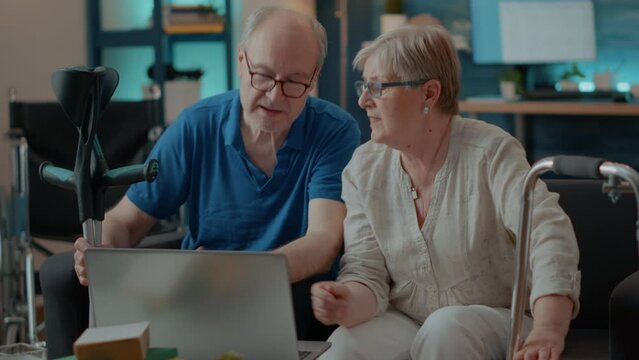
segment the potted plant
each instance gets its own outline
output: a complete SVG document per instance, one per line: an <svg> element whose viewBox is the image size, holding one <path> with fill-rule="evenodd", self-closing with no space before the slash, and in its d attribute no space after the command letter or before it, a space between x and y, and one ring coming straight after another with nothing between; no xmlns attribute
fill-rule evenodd
<svg viewBox="0 0 639 360"><path fill-rule="evenodd" d="M380 28L381 34L395 29L407 23L407 17L404 13L403 0L386 0L384 8L385 13L381 15L380 22Z"/></svg>
<svg viewBox="0 0 639 360"><path fill-rule="evenodd" d="M560 78L559 84L562 91L574 91L578 89L578 85L575 79L581 79L585 78L585 76L576 63L572 63L570 68L563 73Z"/></svg>
<svg viewBox="0 0 639 360"><path fill-rule="evenodd" d="M403 1L401 0L386 0L385 3L385 14L402 14L404 13L403 8Z"/></svg>
<svg viewBox="0 0 639 360"><path fill-rule="evenodd" d="M515 68L508 68L501 73L499 77L500 81L500 88L501 96L506 99L516 99L522 90L523 84L523 74L519 69Z"/></svg>

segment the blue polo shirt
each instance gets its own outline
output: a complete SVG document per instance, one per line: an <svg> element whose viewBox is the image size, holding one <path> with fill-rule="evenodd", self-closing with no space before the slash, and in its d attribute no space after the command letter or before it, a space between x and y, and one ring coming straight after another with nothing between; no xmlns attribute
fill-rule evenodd
<svg viewBox="0 0 639 360"><path fill-rule="evenodd" d="M241 105L238 91L231 91L223 94L202 100L184 111L160 138L149 157L159 161L160 169L157 179L151 183L139 183L132 186L127 193L128 198L143 211L156 218L164 218L174 214L183 203L187 203L189 214L189 231L182 243L182 249L194 249L201 246L211 250L244 250L259 251L270 250L303 236L307 229L308 206L311 199L321 198L341 201L341 175L360 139L359 128L352 117L335 105L317 98L309 97L301 114L293 123L285 141L277 153L277 164L270 179L250 161L245 150L240 130Z"/></svg>

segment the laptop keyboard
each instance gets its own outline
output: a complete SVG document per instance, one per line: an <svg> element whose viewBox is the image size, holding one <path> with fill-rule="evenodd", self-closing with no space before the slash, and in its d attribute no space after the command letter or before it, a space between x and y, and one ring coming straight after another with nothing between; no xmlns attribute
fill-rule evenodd
<svg viewBox="0 0 639 360"><path fill-rule="evenodd" d="M303 351L299 350L298 353L298 358L301 360L308 358L312 353L313 352L307 351Z"/></svg>

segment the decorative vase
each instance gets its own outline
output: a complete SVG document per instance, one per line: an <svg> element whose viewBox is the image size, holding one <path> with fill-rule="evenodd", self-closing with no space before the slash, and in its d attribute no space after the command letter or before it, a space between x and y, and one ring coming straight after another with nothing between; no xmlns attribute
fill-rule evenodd
<svg viewBox="0 0 639 360"><path fill-rule="evenodd" d="M562 91L574 91L578 90L578 85L577 83L570 80L560 80L559 83L561 92Z"/></svg>
<svg viewBox="0 0 639 360"><path fill-rule="evenodd" d="M516 90L517 90L517 85L515 82L511 81L500 81L500 91L502 98L506 99L511 100L517 99L518 97Z"/></svg>
<svg viewBox="0 0 639 360"><path fill-rule="evenodd" d="M408 20L406 14L383 14L380 18L380 29L381 33L385 33L392 30L396 29L406 24Z"/></svg>

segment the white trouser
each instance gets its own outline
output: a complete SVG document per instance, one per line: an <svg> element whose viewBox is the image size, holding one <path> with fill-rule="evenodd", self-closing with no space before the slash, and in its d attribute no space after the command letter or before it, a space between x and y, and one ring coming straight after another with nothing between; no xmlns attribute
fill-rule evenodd
<svg viewBox="0 0 639 360"><path fill-rule="evenodd" d="M333 344L320 360L349 360L353 359L372 360L396 360L413 359L417 360L464 359L505 359L510 328L510 310L505 308L494 308L479 305L451 306L438 309L429 316L421 327L407 316L391 308L385 313L366 322L350 328L338 327L328 340ZM524 334L527 334L532 326L532 318L526 317L524 323Z"/></svg>

